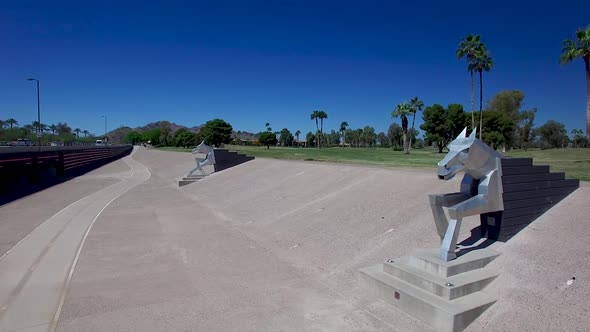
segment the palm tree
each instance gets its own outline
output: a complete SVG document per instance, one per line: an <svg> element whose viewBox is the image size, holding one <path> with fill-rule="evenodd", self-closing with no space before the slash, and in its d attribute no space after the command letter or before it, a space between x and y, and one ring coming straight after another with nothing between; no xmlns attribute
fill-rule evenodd
<svg viewBox="0 0 590 332"><path fill-rule="evenodd" d="M7 125L7 121L0 120L0 129L2 129Z"/></svg>
<svg viewBox="0 0 590 332"><path fill-rule="evenodd" d="M347 122L345 121L340 124L340 130L342 138L342 147L344 147L345 141L345 132L347 127L349 126Z"/></svg>
<svg viewBox="0 0 590 332"><path fill-rule="evenodd" d="M55 133L58 128L55 124L53 124L49 126L49 128L52 132L53 135L55 135Z"/></svg>
<svg viewBox="0 0 590 332"><path fill-rule="evenodd" d="M265 125L267 132L272 132L272 128L270 127L270 123L265 123Z"/></svg>
<svg viewBox="0 0 590 332"><path fill-rule="evenodd" d="M297 147L299 147L299 137L301 133L300 129L299 131L298 129L295 133L295 135L297 142Z"/></svg>
<svg viewBox="0 0 590 332"><path fill-rule="evenodd" d="M88 137L87 136L90 132L87 130L83 130L83 132L82 132L84 135L84 137Z"/></svg>
<svg viewBox="0 0 590 332"><path fill-rule="evenodd" d="M74 128L74 132L76 133L77 138L79 138L80 133L82 130L78 128L76 128L75 130Z"/></svg>
<svg viewBox="0 0 590 332"><path fill-rule="evenodd" d="M327 113L323 111L319 111L318 116L318 117L320 120L320 147L323 139L323 120L328 118L328 117Z"/></svg>
<svg viewBox="0 0 590 332"><path fill-rule="evenodd" d="M456 51L456 55L458 59L466 57L468 64L468 70L470 74L471 84L471 102L472 124L472 128L475 128L474 107L474 84L473 75L474 69L470 66L473 62L478 53L484 48L479 35L471 35L471 34L466 37L460 42Z"/></svg>
<svg viewBox="0 0 590 332"><path fill-rule="evenodd" d="M8 119L4 122L10 126L10 129L14 128L12 127L18 125L18 121L12 118L10 118Z"/></svg>
<svg viewBox="0 0 590 332"><path fill-rule="evenodd" d="M410 105L405 102L401 102L403 103L398 104L395 108L391 113L392 118L401 118L402 125L403 141L404 153L409 154L407 138L408 128L408 124L407 115L412 113Z"/></svg>
<svg viewBox="0 0 590 332"><path fill-rule="evenodd" d="M576 33L576 41L568 39L562 42L562 53L560 59L561 64L566 64L577 58L581 58L584 60L587 86L587 105L586 136L590 141L590 25L584 29L580 27Z"/></svg>
<svg viewBox="0 0 590 332"><path fill-rule="evenodd" d="M316 110L311 113L310 118L311 120L315 120L316 128L316 143L318 142L319 124L318 122L320 110ZM319 149L319 144L317 144L318 146Z"/></svg>
<svg viewBox="0 0 590 332"><path fill-rule="evenodd" d="M409 104L410 110L413 116L411 130L414 131L414 127L415 123L416 113L424 108L424 103L417 97L415 97L409 101ZM411 137L408 146L408 154L411 149L412 144Z"/></svg>
<svg viewBox="0 0 590 332"><path fill-rule="evenodd" d="M472 62L469 65L469 70L476 71L479 73L480 89L480 98L479 103L480 105L479 110L480 114L479 127L479 137L481 140L482 134L482 124L483 112L482 108L483 100L483 71L489 72L492 68L494 66L494 62L489 53L486 47L482 43L482 48L476 55Z"/></svg>

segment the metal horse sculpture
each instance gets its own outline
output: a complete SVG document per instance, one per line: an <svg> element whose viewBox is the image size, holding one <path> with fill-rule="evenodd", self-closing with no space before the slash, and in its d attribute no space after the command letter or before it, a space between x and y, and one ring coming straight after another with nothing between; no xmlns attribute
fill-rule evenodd
<svg viewBox="0 0 590 332"><path fill-rule="evenodd" d="M206 158L204 159L195 158L197 166L188 173L188 177L192 176L195 171L199 170L203 175L204 173L202 167L209 165L214 165L215 163L214 149L211 147L205 144L204 140L196 147L192 151L193 154L202 153L206 154Z"/></svg>
<svg viewBox="0 0 590 332"><path fill-rule="evenodd" d="M465 128L461 134L448 145L449 152L438 164L437 174L440 180L448 180L463 169L465 173L458 193L429 195L430 203L438 233L441 238L440 257L443 261L449 261L456 258L456 245L463 217L485 213L503 210L501 171L501 161L502 155L475 137L476 130L472 131L471 135L467 136ZM450 219L448 221L442 207L447 207Z"/></svg>

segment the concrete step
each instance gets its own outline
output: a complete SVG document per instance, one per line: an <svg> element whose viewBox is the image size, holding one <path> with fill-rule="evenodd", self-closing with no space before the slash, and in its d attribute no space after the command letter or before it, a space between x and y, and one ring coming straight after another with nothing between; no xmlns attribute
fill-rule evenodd
<svg viewBox="0 0 590 332"><path fill-rule="evenodd" d="M459 257L448 262L442 261L439 257L439 249L428 249L417 251L410 256L408 256L407 264L413 267L441 277L450 277L462 273L485 267L489 263L499 255L499 253L493 250L486 248L482 249L474 250L464 254L459 253Z"/></svg>
<svg viewBox="0 0 590 332"><path fill-rule="evenodd" d="M427 323L438 331L462 331L482 313L496 301L491 295L481 291L469 294L449 301L402 280L384 271L384 265L380 264L359 270L359 282L372 296L380 298L398 308L404 312L417 318Z"/></svg>
<svg viewBox="0 0 590 332"><path fill-rule="evenodd" d="M383 268L384 272L413 285L423 290L447 300L451 300L477 292L482 290L498 276L498 273L486 268L480 268L445 278L435 274L429 273L424 270L408 265L409 258L403 257L391 263L384 263Z"/></svg>

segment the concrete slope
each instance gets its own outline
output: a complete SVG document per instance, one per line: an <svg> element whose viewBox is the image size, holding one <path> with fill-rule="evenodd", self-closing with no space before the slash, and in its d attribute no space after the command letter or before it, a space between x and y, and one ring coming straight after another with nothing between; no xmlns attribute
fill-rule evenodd
<svg viewBox="0 0 590 332"><path fill-rule="evenodd" d="M428 203L427 194L457 191L460 178L445 182L437 180L433 170L390 169L322 163L258 159L211 175L189 186L178 188L176 180L194 166L191 154L142 149L133 157L151 170L151 178L120 197L103 212L90 233L82 251L65 300L58 328L64 331L155 331L220 330L259 331L263 330L404 331L432 331L428 326L382 302L367 297L358 285L357 270L423 248L436 248L439 244ZM524 327L516 330L546 330L551 316L567 330L584 330L586 321L579 317L587 307L587 289L580 277L566 291L571 296L559 299L560 308L551 304L558 296L542 295L553 283L543 284L542 275L552 276L548 280L560 280L572 271L554 269L570 253L564 245L566 235L576 242L575 251L581 256L562 266L573 268L577 265L582 276L589 270L583 261L583 242L587 237L582 216L590 214L590 207L581 201L580 190L562 202L538 221L531 224L508 244L494 244L494 249L504 252L492 265L503 273L491 286L501 299L467 329L472 330L514 330L512 326ZM465 219L461 239L468 238L470 229L479 224L479 217ZM552 231L537 239L538 225L548 221ZM550 250L528 242L540 240L550 244ZM516 302L519 312L509 311ZM564 235L551 237L553 231ZM542 258L552 263L544 266Z"/></svg>
<svg viewBox="0 0 590 332"><path fill-rule="evenodd" d="M150 174L147 169L129 157L125 157L124 161L131 167L132 171L128 176L121 177L119 181L82 198L64 208L43 222L0 258L0 331L8 331L24 329L32 331L47 331L55 327L60 308L60 304L66 291L69 277L74 268L78 252L90 227L103 210L115 199L149 178Z"/></svg>

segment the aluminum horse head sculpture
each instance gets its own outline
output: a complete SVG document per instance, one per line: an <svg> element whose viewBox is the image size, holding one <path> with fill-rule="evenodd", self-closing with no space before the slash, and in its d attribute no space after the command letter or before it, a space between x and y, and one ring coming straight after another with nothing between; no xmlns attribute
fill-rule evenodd
<svg viewBox="0 0 590 332"><path fill-rule="evenodd" d="M197 166L188 173L188 177L192 176L195 171L199 170L203 175L204 173L202 167L209 165L215 165L215 160L214 149L206 144L203 140L200 144L195 147L192 151L193 154L201 153L206 155L205 159L195 158Z"/></svg>
<svg viewBox="0 0 590 332"><path fill-rule="evenodd" d="M501 161L502 155L475 137L476 130L472 131L471 135L467 136L467 128L465 128L459 136L448 145L449 152L438 164L437 174L439 179L448 180L452 178L459 172L464 170L465 175L461 183L460 192L447 194L430 195L430 203L438 233L441 238L440 258L446 262L457 257L455 251L462 218L468 216L503 210L501 174ZM450 218L448 220L442 208L447 206Z"/></svg>

